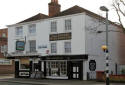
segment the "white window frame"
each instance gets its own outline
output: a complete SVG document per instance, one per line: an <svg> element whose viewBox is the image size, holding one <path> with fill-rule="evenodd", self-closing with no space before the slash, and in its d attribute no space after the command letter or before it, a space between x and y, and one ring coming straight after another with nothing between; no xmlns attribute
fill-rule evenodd
<svg viewBox="0 0 125 85"><path fill-rule="evenodd" d="M65 25L64 29L65 27L65 32L71 32L72 28L72 20L70 19L65 19L64 22L64 27ZM68 21L70 21L70 24L67 24Z"/></svg>
<svg viewBox="0 0 125 85"><path fill-rule="evenodd" d="M8 48L7 45L2 45L4 46L0 46L1 53L7 52Z"/></svg>
<svg viewBox="0 0 125 85"><path fill-rule="evenodd" d="M28 33L30 36L35 35L36 35L36 24L32 24L28 26Z"/></svg>
<svg viewBox="0 0 125 85"><path fill-rule="evenodd" d="M64 53L67 54L71 54L72 52L72 46L71 41L64 41ZM66 47L65 43L70 43L70 47L71 45L70 50L69 52L66 52L66 48L65 45Z"/></svg>
<svg viewBox="0 0 125 85"><path fill-rule="evenodd" d="M23 26L19 26L21 27L16 27L15 30L15 35L18 36L23 36ZM20 29L22 30L19 30ZM20 32L20 33L19 34L19 32ZM17 35L17 33L18 33L18 34Z"/></svg>
<svg viewBox="0 0 125 85"><path fill-rule="evenodd" d="M50 44L50 48L51 54L57 54L57 48L57 42L51 42ZM55 44L56 46L55 48L56 50L55 52L52 52L52 44Z"/></svg>
<svg viewBox="0 0 125 85"><path fill-rule="evenodd" d="M49 71L51 71L51 77L55 78L54 77L62 77L63 78L67 77L67 61L66 60L52 60L52 61L48 61L46 62L46 66L47 68L46 69L48 69L46 74L49 77L50 76L49 74ZM52 75L52 69L56 68L55 69L59 67L60 70L60 73L59 74L60 74L60 76L54 76L54 75ZM65 75L61 75L61 73L63 73L63 72L66 73ZM57 64L60 66L56 67ZM55 65L53 68L52 65ZM48 65L50 65L50 67ZM63 65L65 65L65 67ZM62 71L61 69L63 69ZM51 70L50 70L51 67ZM49 64L48 63L49 63ZM63 64L62 63L63 63ZM65 64L64 63L65 63ZM62 68L61 67L62 67ZM65 69L65 70L64 70Z"/></svg>
<svg viewBox="0 0 125 85"><path fill-rule="evenodd" d="M2 37L6 38L6 36L7 38L6 33L2 33Z"/></svg>
<svg viewBox="0 0 125 85"><path fill-rule="evenodd" d="M29 52L36 52L36 40L29 40ZM30 43L31 41L35 41L35 51L31 51L30 48Z"/></svg>
<svg viewBox="0 0 125 85"><path fill-rule="evenodd" d="M50 24L50 33L53 33L51 34L56 33L57 33L57 21L51 21ZM55 26L53 26L52 25L52 23L56 23ZM55 31L52 30L54 29ZM54 27L56 28L52 28Z"/></svg>

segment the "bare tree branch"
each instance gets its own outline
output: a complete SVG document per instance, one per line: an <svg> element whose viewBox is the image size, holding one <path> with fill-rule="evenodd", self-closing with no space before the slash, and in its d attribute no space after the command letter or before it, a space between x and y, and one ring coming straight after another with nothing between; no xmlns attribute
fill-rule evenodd
<svg viewBox="0 0 125 85"><path fill-rule="evenodd" d="M121 10L120 5L118 2L117 6L118 4L118 9L123 16L125 16L125 13Z"/></svg>
<svg viewBox="0 0 125 85"><path fill-rule="evenodd" d="M120 7L121 5L119 4L123 4L125 7L125 2L122 0L114 0L113 4L112 4L115 9L116 13L117 13L118 19L121 25L120 25L123 29L124 33L125 31L125 29L123 25L122 18L123 18L122 15L125 17L125 14Z"/></svg>
<svg viewBox="0 0 125 85"><path fill-rule="evenodd" d="M125 2L122 0L119 1L125 6Z"/></svg>

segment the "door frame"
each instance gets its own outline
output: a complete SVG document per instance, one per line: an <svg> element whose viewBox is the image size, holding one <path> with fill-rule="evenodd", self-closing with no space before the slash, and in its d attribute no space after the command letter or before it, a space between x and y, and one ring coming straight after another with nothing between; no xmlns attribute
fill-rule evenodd
<svg viewBox="0 0 125 85"><path fill-rule="evenodd" d="M71 62L71 79L74 79L83 80L83 61L75 61ZM79 68L78 72L74 72L73 71L73 67L76 67L76 71L77 71L77 66ZM78 73L79 77L77 78L73 78L73 74L76 73L76 76Z"/></svg>

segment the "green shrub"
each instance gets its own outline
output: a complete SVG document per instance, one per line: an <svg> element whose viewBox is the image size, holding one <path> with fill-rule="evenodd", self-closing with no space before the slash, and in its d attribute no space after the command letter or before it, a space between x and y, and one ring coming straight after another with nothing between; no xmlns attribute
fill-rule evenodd
<svg viewBox="0 0 125 85"><path fill-rule="evenodd" d="M121 72L123 74L125 74L125 69L122 69Z"/></svg>

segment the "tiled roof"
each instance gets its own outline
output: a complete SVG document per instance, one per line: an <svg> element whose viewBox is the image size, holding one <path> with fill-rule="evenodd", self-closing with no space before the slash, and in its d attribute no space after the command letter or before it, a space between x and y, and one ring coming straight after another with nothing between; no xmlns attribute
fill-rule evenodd
<svg viewBox="0 0 125 85"><path fill-rule="evenodd" d="M95 13L83 8L79 6L76 5L68 9L61 12L54 16L52 17L56 17L69 15L80 13L86 12L85 13L90 16L91 16L100 20L105 20L105 18ZM120 27L120 26L111 21L108 22L116 26Z"/></svg>
<svg viewBox="0 0 125 85"><path fill-rule="evenodd" d="M45 15L40 13L23 21L19 22L20 23L33 21L37 20L50 18L62 16L70 15L84 12L88 15L96 18L100 20L104 20L105 18L97 14L90 11L79 6L76 5L72 7L59 13L56 15L51 17L47 15ZM115 24L113 25L120 26L118 25L113 22L109 21L111 24Z"/></svg>
<svg viewBox="0 0 125 85"><path fill-rule="evenodd" d="M62 16L69 15L79 13L81 13L85 11L83 8L76 5L72 7L59 13L53 17Z"/></svg>
<svg viewBox="0 0 125 85"><path fill-rule="evenodd" d="M81 13L85 12L86 14L97 18L104 19L106 19L101 16L88 10L76 5L68 9L61 12L54 16L53 17L63 16L70 15L74 14Z"/></svg>
<svg viewBox="0 0 125 85"><path fill-rule="evenodd" d="M20 23L33 21L37 20L44 19L48 18L48 16L44 14L38 13L40 14L38 14L27 19L23 21L19 22Z"/></svg>
<svg viewBox="0 0 125 85"><path fill-rule="evenodd" d="M18 23L28 22L42 19L51 18L55 17L68 15L80 13L81 13L86 11L88 11L83 8L76 5L72 7L57 14L57 15L50 17L46 15L40 13L25 20Z"/></svg>

